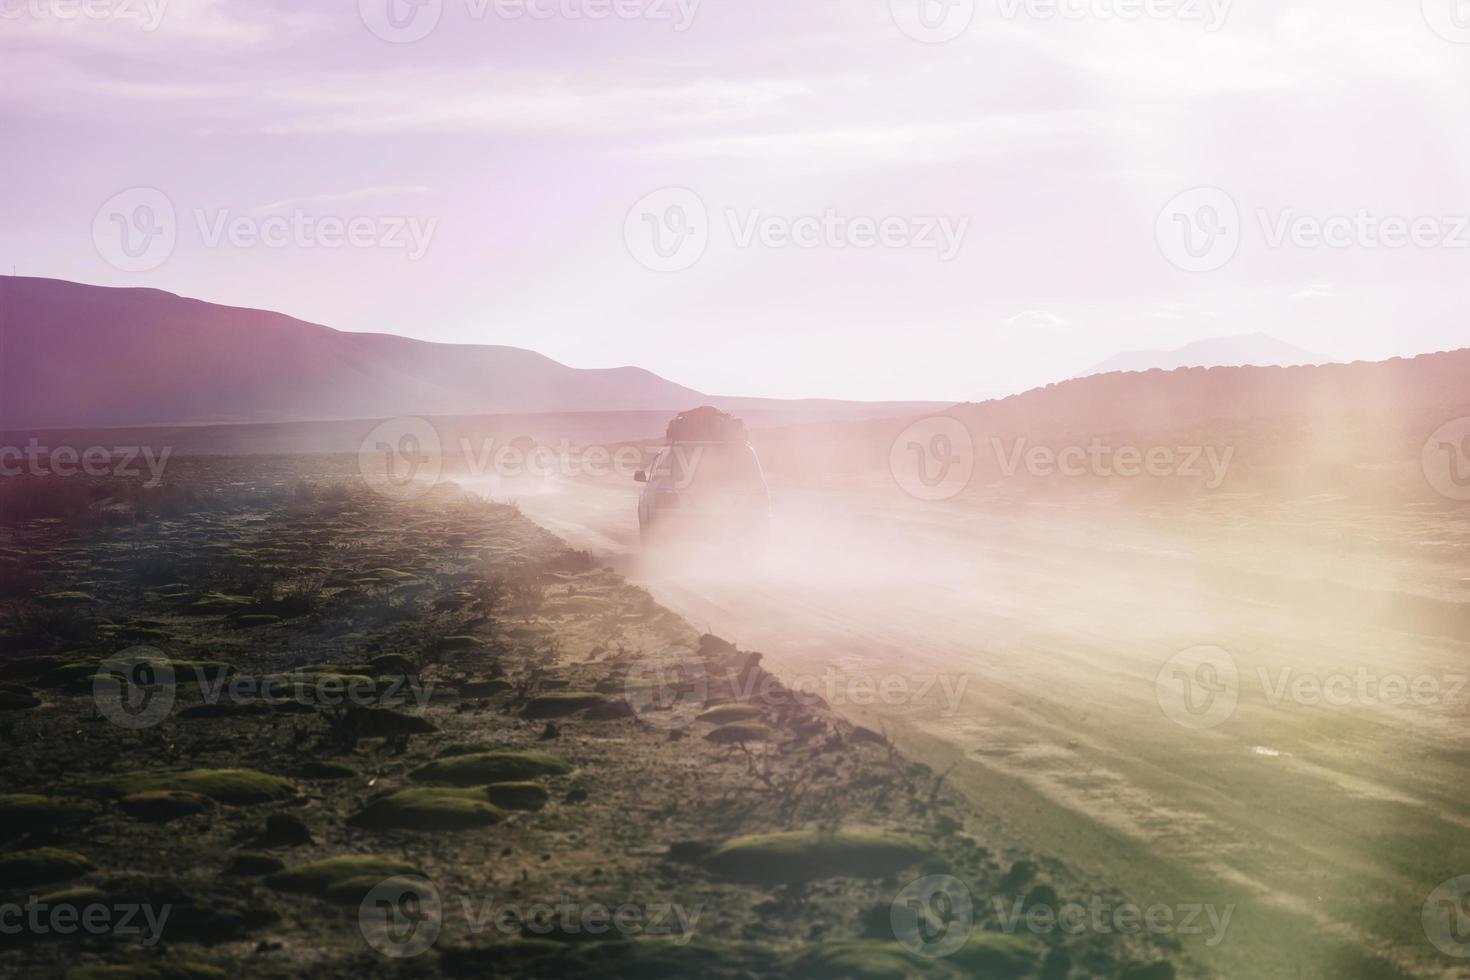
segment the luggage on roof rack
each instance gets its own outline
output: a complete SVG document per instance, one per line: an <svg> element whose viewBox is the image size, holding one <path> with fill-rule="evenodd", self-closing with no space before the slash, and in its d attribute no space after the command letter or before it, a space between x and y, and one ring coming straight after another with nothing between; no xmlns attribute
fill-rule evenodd
<svg viewBox="0 0 1470 980"><path fill-rule="evenodd" d="M727 413L710 406L704 406L678 414L668 425L667 438L670 443L726 443L743 444L748 441L748 434L743 421Z"/></svg>

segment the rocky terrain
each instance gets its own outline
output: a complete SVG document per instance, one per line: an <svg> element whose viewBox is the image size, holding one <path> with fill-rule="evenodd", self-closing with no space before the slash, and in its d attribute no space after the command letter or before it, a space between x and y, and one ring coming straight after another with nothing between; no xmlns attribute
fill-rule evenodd
<svg viewBox="0 0 1470 980"><path fill-rule="evenodd" d="M1168 938L1031 928L1015 917L1084 896L1123 898L1046 857L1011 845L977 805L956 795L937 772L763 671L760 655L696 630L588 555L568 548L517 511L444 486L409 501L364 485L344 457L176 459L162 487L105 478L6 480L0 563L0 974L23 976L168 978L221 976L816 977L1169 978L1190 973Z"/></svg>

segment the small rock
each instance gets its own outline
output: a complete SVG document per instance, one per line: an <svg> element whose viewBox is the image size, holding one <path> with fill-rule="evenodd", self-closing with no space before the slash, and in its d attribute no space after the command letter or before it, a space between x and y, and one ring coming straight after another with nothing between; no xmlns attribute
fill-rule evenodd
<svg viewBox="0 0 1470 980"><path fill-rule="evenodd" d="M265 829L255 840L258 845L267 847L278 846L284 847L310 845L313 841L309 830L301 818L288 814L273 814L267 817Z"/></svg>
<svg viewBox="0 0 1470 980"><path fill-rule="evenodd" d="M241 852L234 855L230 863L221 874L231 876L244 876L251 877L272 874L285 868L283 862L271 855L253 852Z"/></svg>

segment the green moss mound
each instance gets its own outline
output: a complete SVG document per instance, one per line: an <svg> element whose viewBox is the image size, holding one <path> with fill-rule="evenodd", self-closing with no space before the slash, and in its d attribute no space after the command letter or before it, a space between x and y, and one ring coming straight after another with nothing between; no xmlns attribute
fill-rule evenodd
<svg viewBox="0 0 1470 980"><path fill-rule="evenodd" d="M0 881L11 885L26 886L73 880L97 869L87 857L71 851L47 847L0 855Z"/></svg>
<svg viewBox="0 0 1470 980"><path fill-rule="evenodd" d="M289 799L297 794L297 786L285 779L253 770L235 769L201 769L174 771L139 771L106 778L94 784L104 791L118 796L165 791L181 791L195 793L220 803L231 805L249 805Z"/></svg>
<svg viewBox="0 0 1470 980"><path fill-rule="evenodd" d="M500 782L524 781L542 776L567 774L572 768L565 760L549 754L536 752L496 751L454 756L437 760L414 771L410 776L415 782L461 786L472 786Z"/></svg>
<svg viewBox="0 0 1470 980"><path fill-rule="evenodd" d="M1030 977L1038 967L1044 950L1030 937L990 932L974 932L964 945L949 957L952 962L965 970L967 976L1004 980L1015 977Z"/></svg>
<svg viewBox="0 0 1470 980"><path fill-rule="evenodd" d="M187 614L204 615L226 614L240 612L256 606L256 601L253 597L218 593L208 593L188 603L184 610Z"/></svg>
<svg viewBox="0 0 1470 980"><path fill-rule="evenodd" d="M848 831L826 832L807 830L736 837L717 848L703 861L709 869L726 879L755 883L796 883L831 877L884 878L928 857L930 853L917 842L903 835L882 831Z"/></svg>
<svg viewBox="0 0 1470 980"><path fill-rule="evenodd" d="M823 943L815 947L801 950L787 958L785 965L789 975L807 980L913 980L917 978L957 978L970 976L960 972L948 961L917 956L894 941L866 940L850 940ZM976 974L987 978L991 974ZM1030 975L1013 974L1017 977Z"/></svg>
<svg viewBox="0 0 1470 980"><path fill-rule="evenodd" d="M522 710L522 717L536 720L562 717L598 707L608 702L604 695L588 692L563 691L540 695L530 700Z"/></svg>
<svg viewBox="0 0 1470 980"><path fill-rule="evenodd" d="M417 894L423 887L425 881L421 877L396 875L385 878L369 875L348 878L337 882L321 896L331 902L345 906L360 906L370 891L380 886L395 887L412 890Z"/></svg>
<svg viewBox="0 0 1470 980"><path fill-rule="evenodd" d="M1139 965L1128 968L1119 975L1121 980L1176 980L1176 971L1173 965L1167 961L1157 961L1152 963Z"/></svg>
<svg viewBox="0 0 1470 980"><path fill-rule="evenodd" d="M433 733L439 730L434 724L422 716L402 713L385 708L358 708L350 710L348 718L354 731L362 737L387 737Z"/></svg>
<svg viewBox="0 0 1470 980"><path fill-rule="evenodd" d="M188 790L153 790L128 794L119 799L119 806L128 816L147 822L165 822L212 810L216 803L209 797Z"/></svg>
<svg viewBox="0 0 1470 980"><path fill-rule="evenodd" d="M764 725L751 722L738 722L719 726L705 735L706 740L715 744L732 744L768 741L774 736L772 730Z"/></svg>
<svg viewBox="0 0 1470 980"><path fill-rule="evenodd" d="M448 947L441 952L441 966L448 975L478 978L495 975L513 964L523 964L564 953L568 949L565 944L543 939L516 939L506 942L469 947Z"/></svg>
<svg viewBox="0 0 1470 980"><path fill-rule="evenodd" d="M369 855L354 855L326 859L275 873L266 879L266 885L278 891L307 894L325 898L348 882L358 879L371 880L372 884L363 890L363 894L379 882L395 876L422 876L422 872L411 863L399 859Z"/></svg>
<svg viewBox="0 0 1470 980"><path fill-rule="evenodd" d="M48 905L66 905L79 907L103 901L107 899L107 893L99 888L87 886L77 886L63 889L43 895L39 898L39 904Z"/></svg>
<svg viewBox="0 0 1470 980"><path fill-rule="evenodd" d="M70 591L61 591L44 594L37 597L37 601L47 606L60 607L82 607L96 604L98 600L90 594L80 591L74 590Z"/></svg>
<svg viewBox="0 0 1470 980"><path fill-rule="evenodd" d="M36 830L54 827L78 812L77 806L54 798L32 794L0 794L0 836L13 836Z"/></svg>
<svg viewBox="0 0 1470 980"><path fill-rule="evenodd" d="M272 874L284 869L283 862L272 855L261 852L249 851L241 851L232 856L229 863L222 871L222 875L240 877L257 877Z"/></svg>
<svg viewBox="0 0 1470 980"><path fill-rule="evenodd" d="M545 807L549 801L549 793L544 787L536 783L527 781L493 783L485 787L484 794L493 804L506 809L536 811Z"/></svg>
<svg viewBox="0 0 1470 980"><path fill-rule="evenodd" d="M66 973L66 980L223 980L229 975L223 970L212 966L183 962L157 962L142 964L82 967Z"/></svg>
<svg viewBox="0 0 1470 980"><path fill-rule="evenodd" d="M478 681L466 682L459 687L458 694L462 699L481 699L495 696L511 689L512 685L506 681L493 679Z"/></svg>
<svg viewBox="0 0 1470 980"><path fill-rule="evenodd" d="M472 651L485 649L488 645L483 641L473 636L463 635L443 636L438 645L440 650L446 652Z"/></svg>
<svg viewBox="0 0 1470 980"><path fill-rule="evenodd" d="M731 703L710 708L696 717L695 721L721 725L749 721L763 717L765 713L763 709L757 705L737 703Z"/></svg>
<svg viewBox="0 0 1470 980"><path fill-rule="evenodd" d="M571 943L554 960L536 961L537 976L566 976L611 980L632 977L677 980L699 976L702 980L726 980L755 976L784 976L768 947L750 943L732 945L685 941L683 945L673 937L644 937L610 941Z"/></svg>
<svg viewBox="0 0 1470 980"><path fill-rule="evenodd" d="M16 685L0 686L0 711L10 711L29 710L40 706L41 700L29 691Z"/></svg>
<svg viewBox="0 0 1470 980"><path fill-rule="evenodd" d="M39 686L46 688L77 688L91 685L101 664L101 660L84 660L70 662L49 670L38 678L36 682Z"/></svg>
<svg viewBox="0 0 1470 980"><path fill-rule="evenodd" d="M442 830L446 831L472 829L497 824L505 818L505 812L487 800L486 795L478 790L435 787L407 789L371 802L361 811L348 820L352 825L377 830Z"/></svg>

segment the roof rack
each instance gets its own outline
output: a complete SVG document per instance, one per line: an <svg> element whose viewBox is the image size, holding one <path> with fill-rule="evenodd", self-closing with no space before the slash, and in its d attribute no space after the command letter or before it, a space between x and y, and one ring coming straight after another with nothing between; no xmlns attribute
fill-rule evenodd
<svg viewBox="0 0 1470 980"><path fill-rule="evenodd" d="M679 414L668 425L666 436L670 443L704 443L745 444L748 440L748 433L742 420L711 406L703 406Z"/></svg>

